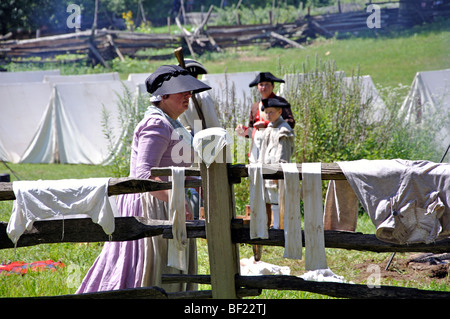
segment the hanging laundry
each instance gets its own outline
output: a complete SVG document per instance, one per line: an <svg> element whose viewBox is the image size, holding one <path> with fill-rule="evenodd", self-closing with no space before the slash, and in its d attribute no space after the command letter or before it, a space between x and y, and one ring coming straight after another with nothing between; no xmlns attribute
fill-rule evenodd
<svg viewBox="0 0 450 319"><path fill-rule="evenodd" d="M338 163L363 207L370 217L376 228L376 236L380 240L397 244L420 243L418 242L430 243L448 237L450 233L450 164L446 163L439 164L428 161L413 161L396 159L394 160L362 160Z"/></svg>
<svg viewBox="0 0 450 319"><path fill-rule="evenodd" d="M184 184L185 180L185 167L171 167L172 173L171 179L172 181L172 188L169 192L169 217L172 224L172 229L173 239L169 240L168 249L168 266L176 268L182 271L186 271L186 254L187 240L185 198Z"/></svg>
<svg viewBox="0 0 450 319"><path fill-rule="evenodd" d="M325 250L323 222L322 180L321 177L321 163L302 163L302 180L303 194L305 227L305 270L311 270L324 269L328 268L326 259Z"/></svg>
<svg viewBox="0 0 450 319"><path fill-rule="evenodd" d="M50 181L52 180L24 181L19 181L13 182L13 189L16 199L13 205L13 211L8 224L7 231L9 237L15 244L24 232L31 229L35 221L58 217L59 218L70 215L84 214L90 216L93 222L101 225L106 234L111 235L114 231L115 225L114 216L118 215L116 205L114 200L108 197L108 186L109 178L92 178L88 179L73 179Z"/></svg>
<svg viewBox="0 0 450 319"><path fill-rule="evenodd" d="M284 225L285 245L284 258L302 259L302 238L301 221L300 202L301 194L300 189L299 172L295 163L282 163L281 165L284 177L284 183L283 188L284 196L280 196L280 198L284 197Z"/></svg>
<svg viewBox="0 0 450 319"><path fill-rule="evenodd" d="M262 166L261 162L256 164L250 164L248 167L249 183L251 185L250 190L250 208L251 212L250 217L250 239L259 238L265 239L269 238L268 229L267 223L268 221L266 210L266 206L264 194L264 181L262 171Z"/></svg>

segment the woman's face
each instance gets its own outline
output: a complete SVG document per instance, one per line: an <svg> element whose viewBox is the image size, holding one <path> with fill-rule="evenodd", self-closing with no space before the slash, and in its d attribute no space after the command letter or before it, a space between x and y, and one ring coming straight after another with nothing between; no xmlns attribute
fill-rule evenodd
<svg viewBox="0 0 450 319"><path fill-rule="evenodd" d="M258 90L261 95L262 98L266 98L271 95L272 91L273 93L274 86L275 85L270 82L259 82L257 88Z"/></svg>
<svg viewBox="0 0 450 319"><path fill-rule="evenodd" d="M189 104L189 100L193 94L189 91L185 92L177 93L165 96L161 102L161 109L172 118L176 119L184 112L188 109Z"/></svg>

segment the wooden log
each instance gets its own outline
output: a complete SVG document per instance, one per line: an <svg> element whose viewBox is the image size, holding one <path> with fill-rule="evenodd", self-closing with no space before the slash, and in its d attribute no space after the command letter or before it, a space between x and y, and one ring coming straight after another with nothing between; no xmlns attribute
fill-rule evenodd
<svg viewBox="0 0 450 319"><path fill-rule="evenodd" d="M196 57L196 55L193 49L192 44L193 41L192 34L184 28L183 27L180 22L177 16L175 19L175 21L178 27L181 31L192 57L195 59Z"/></svg>
<svg viewBox="0 0 450 319"><path fill-rule="evenodd" d="M211 299L213 298L212 290L200 290L198 291L173 292L167 293L169 299ZM251 297L257 296L261 294L261 289L238 288L236 290L236 294L238 298Z"/></svg>
<svg viewBox="0 0 450 319"><path fill-rule="evenodd" d="M89 49L90 51L93 55L105 68L110 69L110 67L103 58L98 51L95 45L91 42L89 42Z"/></svg>
<svg viewBox="0 0 450 319"><path fill-rule="evenodd" d="M304 47L298 43L287 38L277 33L272 31L271 33L270 31L270 36L283 41L287 43L296 48L304 49Z"/></svg>
<svg viewBox="0 0 450 319"><path fill-rule="evenodd" d="M110 34L106 34L108 35L106 36L109 42L114 49L116 53L122 62L123 60L124 62L124 58L120 50L116 45L111 35Z"/></svg>
<svg viewBox="0 0 450 319"><path fill-rule="evenodd" d="M88 293L68 295L51 296L39 297L31 297L26 299L169 299L169 294L165 290L159 287L154 286L148 287L132 288L116 290Z"/></svg>
<svg viewBox="0 0 450 319"><path fill-rule="evenodd" d="M56 219L34 222L31 230L24 232L17 243L17 247L23 247L43 244L69 242L93 242L116 241L126 241L172 233L172 225L170 221L160 220L153 220L140 217L115 217L115 231L110 237L104 232L101 226L95 223L89 218L75 218L67 217L64 219ZM186 221L187 235L190 238L205 238L205 230L204 221ZM7 223L0 221L0 249L14 248L14 245L9 238L7 234ZM167 235L164 237L172 238L172 236Z"/></svg>
<svg viewBox="0 0 450 319"><path fill-rule="evenodd" d="M199 36L198 35L207 23L212 13L214 7L212 4L209 9L205 18L195 30L193 36L195 37Z"/></svg>
<svg viewBox="0 0 450 319"><path fill-rule="evenodd" d="M26 231L19 239L17 247L22 247L36 245L44 243L81 242L125 241L161 235L167 239L173 238L171 222L156 220L150 220L140 217L116 217L115 222L115 231L111 237L105 234L100 225L96 224L89 218L73 218L67 217L63 220L59 219L43 221L36 221L30 231ZM340 231L324 231L325 244L326 248L332 248L379 252L420 252L443 253L450 251L450 239L441 240L431 244L420 244L398 245L388 243L378 240L375 235ZM231 224L231 237L234 244L246 243L251 245L284 246L284 230L269 229L269 239L250 239L249 226L241 219L232 219ZM186 222L187 234L188 238L206 238L205 223L204 219ZM7 223L0 221L0 249L11 248L15 247L6 234Z"/></svg>
<svg viewBox="0 0 450 319"><path fill-rule="evenodd" d="M384 299L388 298L397 299L450 299L450 292L433 291L411 288L388 286L370 287L366 285L329 282L320 282L305 280L299 277L282 275L268 275L266 276L237 276L236 281L237 287L241 287L263 289L288 290L295 290L306 291L330 296L338 298L367 299Z"/></svg>
<svg viewBox="0 0 450 319"><path fill-rule="evenodd" d="M124 178L111 178L109 182L108 191L108 195L112 196L121 194L138 193L162 190L171 189L173 183L169 182L163 182L152 180L146 179ZM7 200L15 200L15 195L13 191L12 183L2 182L0 184L0 201ZM201 186L201 181L197 179L191 180L185 180L185 187L197 187Z"/></svg>
<svg viewBox="0 0 450 319"><path fill-rule="evenodd" d="M323 282L309 281L296 276L282 275L244 276L236 275L236 284L238 289L243 287L247 288L281 290L298 290L321 294L339 298L373 299L382 298L391 298L400 299L404 298L419 299L431 298L442 299L446 299L450 298L450 292L445 292L422 290L415 288L410 288L390 286L382 286L370 288L366 285L330 282ZM179 282L206 284L210 283L210 275L163 275L163 283L181 283Z"/></svg>
<svg viewBox="0 0 450 319"><path fill-rule="evenodd" d="M388 243L377 239L375 235L371 234L365 234L353 232L339 231L324 231L325 247L352 250L368 251L379 252L421 252L444 253L450 251L450 238L443 239L430 244L421 243L404 245ZM269 229L269 239L250 239L250 233L249 226L239 219L232 220L232 237L234 243L245 243L253 245L284 246L284 230L279 229ZM303 235L303 247L305 244L304 233Z"/></svg>
<svg viewBox="0 0 450 319"><path fill-rule="evenodd" d="M194 275L166 274L162 274L162 284L181 283L188 283L207 284L211 284L211 275ZM170 299L175 299L198 298L212 298L212 290L203 290L201 294L179 293L168 293ZM237 288L236 291L237 297L240 298L253 296L257 296L261 294L261 289L243 288Z"/></svg>
<svg viewBox="0 0 450 319"><path fill-rule="evenodd" d="M239 273L239 251L237 245L232 242L231 229L229 226L234 215L234 205L232 186L229 182L224 148L218 155L215 161L207 168L204 162L200 164L204 194L206 230L213 296L216 299L237 299L235 284L235 275Z"/></svg>
<svg viewBox="0 0 450 319"><path fill-rule="evenodd" d="M345 176L337 163L322 163L322 180L346 180ZM230 165L228 169L229 171L230 178L232 182L240 182L240 178L244 177L248 177L248 165L239 164L237 165ZM275 164L271 165L263 164L263 179L283 179L283 172L280 165ZM296 164L299 171L299 178L302 178L301 174L302 170L302 164Z"/></svg>

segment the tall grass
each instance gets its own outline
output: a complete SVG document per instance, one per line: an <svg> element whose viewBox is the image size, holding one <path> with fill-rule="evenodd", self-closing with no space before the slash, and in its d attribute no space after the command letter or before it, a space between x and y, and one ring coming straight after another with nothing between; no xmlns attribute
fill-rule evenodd
<svg viewBox="0 0 450 319"><path fill-rule="evenodd" d="M346 76L340 72L333 61L323 62L317 58L313 61L308 59L303 63L301 72L294 72L290 74L295 80L285 93L285 97L290 101L296 124L295 130L296 136L295 153L293 157L293 162L325 162L348 161L360 159L390 159L394 158L415 159L426 159L438 161L440 154L435 153L437 148L434 141L434 137L437 133L436 126L428 125L421 127L413 127L404 121L403 115L399 113L401 99L395 90L390 90L390 94L384 95L385 99L383 105L376 105L377 97L376 92L366 92L365 85L357 68L351 75Z"/></svg>

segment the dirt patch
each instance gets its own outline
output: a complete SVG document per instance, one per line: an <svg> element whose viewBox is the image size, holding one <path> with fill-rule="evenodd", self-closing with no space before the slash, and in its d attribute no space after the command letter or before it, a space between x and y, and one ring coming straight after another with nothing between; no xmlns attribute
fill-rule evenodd
<svg viewBox="0 0 450 319"><path fill-rule="evenodd" d="M410 254L412 255L395 256L387 270L385 269L389 261L390 256L383 261L367 260L363 263L355 265L356 269L360 270L359 275L352 280L356 283L366 283L370 275L375 273L379 274L380 281L381 286L387 284L391 281L405 282L413 282L427 284L432 282L439 283L448 283L449 279L449 264L447 260L433 260L432 254ZM427 259L426 257L432 257Z"/></svg>

